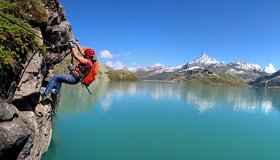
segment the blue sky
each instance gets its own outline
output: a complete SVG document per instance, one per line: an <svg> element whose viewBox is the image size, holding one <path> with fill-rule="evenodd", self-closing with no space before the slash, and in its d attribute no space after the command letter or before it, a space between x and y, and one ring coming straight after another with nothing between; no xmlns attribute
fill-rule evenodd
<svg viewBox="0 0 280 160"><path fill-rule="evenodd" d="M119 63L119 65L132 66L150 66L158 62L170 66L176 66L184 64L199 57L206 51L210 56L226 63L234 62L240 60L250 63L258 64L264 67L271 63L275 66L276 69L280 69L280 0L91 0L81 0L77 1L67 0L61 0L66 12L67 19L72 25L74 35L79 38L81 45L88 46L94 48L100 60L104 63L109 61L113 64ZM101 51L108 58L100 58Z"/></svg>

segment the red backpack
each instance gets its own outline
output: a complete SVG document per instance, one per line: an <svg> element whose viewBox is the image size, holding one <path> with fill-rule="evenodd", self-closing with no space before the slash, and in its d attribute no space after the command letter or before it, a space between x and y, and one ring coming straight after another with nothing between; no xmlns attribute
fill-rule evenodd
<svg viewBox="0 0 280 160"><path fill-rule="evenodd" d="M91 69L86 73L85 73L83 78L82 79L81 83L85 85L85 86L89 86L95 79L95 77L98 72L98 65L96 61L91 67Z"/></svg>

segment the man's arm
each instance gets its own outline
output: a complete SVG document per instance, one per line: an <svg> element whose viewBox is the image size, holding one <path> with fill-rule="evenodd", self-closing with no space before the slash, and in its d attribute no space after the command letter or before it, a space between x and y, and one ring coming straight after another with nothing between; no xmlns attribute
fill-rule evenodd
<svg viewBox="0 0 280 160"><path fill-rule="evenodd" d="M81 63L86 64L87 63L87 59L86 59L83 57L78 55L78 54L73 44L71 47L71 52L76 60L80 62Z"/></svg>
<svg viewBox="0 0 280 160"><path fill-rule="evenodd" d="M75 41L76 45L77 45L78 49L83 56L84 54L84 49L78 44L79 43Z"/></svg>

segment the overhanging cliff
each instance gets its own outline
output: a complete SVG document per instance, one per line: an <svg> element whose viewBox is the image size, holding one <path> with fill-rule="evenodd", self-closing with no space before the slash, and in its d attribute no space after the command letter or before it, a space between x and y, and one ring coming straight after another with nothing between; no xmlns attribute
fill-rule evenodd
<svg viewBox="0 0 280 160"><path fill-rule="evenodd" d="M52 111L53 102L50 100L42 101L38 92L42 89L42 85L52 77L52 70L55 65L60 63L66 55L68 47L67 45L53 48L48 44L42 42L47 48L46 54L41 52L43 51L37 50L30 52L24 57L25 61L20 65L18 74L11 70L7 71L2 68L0 73L1 89L0 118L0 159L40 159L42 155L46 152L50 143L52 131ZM31 13L25 19L37 30L37 34L42 36L47 41L58 46L67 42L72 36L71 26L69 22L66 21L65 11L58 0L41 0L43 1L34 0L26 1L25 5L20 2L12 2L19 6L27 7L29 12L30 11L38 6L42 6L47 17L47 21L37 21Z"/></svg>

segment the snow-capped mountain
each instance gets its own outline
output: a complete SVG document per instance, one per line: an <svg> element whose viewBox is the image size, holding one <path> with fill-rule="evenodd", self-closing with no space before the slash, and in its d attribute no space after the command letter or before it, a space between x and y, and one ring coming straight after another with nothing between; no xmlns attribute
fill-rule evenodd
<svg viewBox="0 0 280 160"><path fill-rule="evenodd" d="M249 64L242 61L240 61L233 63L226 64L211 57L207 54L206 53L204 54L198 58L181 66L175 67L168 67L160 63L156 63L156 64L150 67L132 67L127 69L132 72L133 72L139 76L143 79L154 79L152 80L158 79L162 80L165 78L170 78L173 76L180 75L184 75L184 73L194 70L202 69L206 69L212 71L230 75L241 79L246 82L248 82L253 81L259 77L268 75L270 73L268 73L258 65L256 64Z"/></svg>
<svg viewBox="0 0 280 160"><path fill-rule="evenodd" d="M166 68L166 66L160 63L157 63L155 64L150 68L156 69L159 69Z"/></svg>
<svg viewBox="0 0 280 160"><path fill-rule="evenodd" d="M263 76L269 74L265 72L259 65L255 64L249 64L242 61L238 61L238 62L227 64L228 71L227 69L226 73L233 75L235 75L239 77L243 80L247 82L252 81L253 81L257 78L261 76Z"/></svg>
<svg viewBox="0 0 280 160"><path fill-rule="evenodd" d="M139 66L137 67L130 67L126 69L128 70L135 73L135 72L143 70L141 71L149 71L144 67Z"/></svg>
<svg viewBox="0 0 280 160"><path fill-rule="evenodd" d="M180 69L184 70L182 69L187 69L195 67L197 67L210 68L208 67L217 68L225 67L227 66L223 63L225 62L221 62L209 56L208 54L204 53L202 56L197 59L193 61L189 62Z"/></svg>
<svg viewBox="0 0 280 160"><path fill-rule="evenodd" d="M204 68L220 69L220 71L231 71L234 73L242 73L246 71L264 72L264 69L261 68L260 65L256 64L249 64L242 61L240 61L233 63L226 64L211 57L207 54L206 53L202 55L202 56L195 60L187 63L180 69L186 69L190 70L192 68L199 68L197 67Z"/></svg>
<svg viewBox="0 0 280 160"><path fill-rule="evenodd" d="M264 70L259 66L261 65L253 64L249 64L242 61L238 61L238 62L228 64L228 67L232 67L233 69L238 71L239 70L252 71L261 72Z"/></svg>
<svg viewBox="0 0 280 160"><path fill-rule="evenodd" d="M141 77L141 79L146 80L165 80L171 77L176 71L182 67L183 66L173 67L168 67L160 63L157 63L150 67L131 67L127 69L132 72Z"/></svg>
<svg viewBox="0 0 280 160"><path fill-rule="evenodd" d="M233 63L226 64L213 58L206 54L203 54L202 56L195 60L191 62L189 62L181 68L181 71L187 71L193 69L200 68L204 68L208 69L225 73L231 75L236 76L247 82L252 81L261 76L263 76L267 74L259 65L255 64L249 64L242 61L240 61Z"/></svg>
<svg viewBox="0 0 280 160"><path fill-rule="evenodd" d="M160 63L157 63L155 64L151 67L131 67L126 70L128 70L135 73L140 72L153 72L157 73L170 72L174 72L182 67L183 66L173 67L168 67Z"/></svg>

